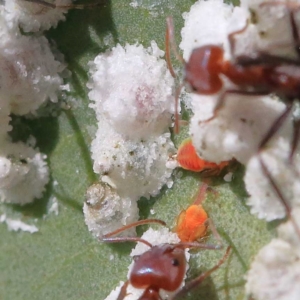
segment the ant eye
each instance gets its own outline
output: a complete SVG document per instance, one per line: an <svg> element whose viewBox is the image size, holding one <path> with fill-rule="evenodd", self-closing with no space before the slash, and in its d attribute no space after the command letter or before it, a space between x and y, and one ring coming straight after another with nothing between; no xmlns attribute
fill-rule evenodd
<svg viewBox="0 0 300 300"><path fill-rule="evenodd" d="M179 260L177 259L173 259L172 261L172 265L175 266L179 266Z"/></svg>
<svg viewBox="0 0 300 300"><path fill-rule="evenodd" d="M133 256L133 261L135 262L139 259L141 255L137 255Z"/></svg>

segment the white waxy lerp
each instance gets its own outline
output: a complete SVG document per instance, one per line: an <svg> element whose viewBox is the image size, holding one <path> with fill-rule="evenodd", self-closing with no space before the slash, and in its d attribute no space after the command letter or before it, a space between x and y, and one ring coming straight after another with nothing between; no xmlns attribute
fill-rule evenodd
<svg viewBox="0 0 300 300"><path fill-rule="evenodd" d="M141 45L132 45L126 44L125 47L118 45L108 52L98 55L90 65L90 70L91 78L87 86L92 90L89 93L89 98L94 102L90 105L95 111L99 122L104 117L114 130L121 134L126 138L135 139L147 139L152 135L156 136L166 132L171 125L171 117L174 112L174 100L173 93L174 81L167 68L166 63L162 58L164 52L159 49L154 41L147 50Z"/></svg>
<svg viewBox="0 0 300 300"><path fill-rule="evenodd" d="M104 235L133 222L137 221L139 217L137 204L136 200L133 200L127 197L120 197L117 193L115 189L104 183L99 182L89 187L86 193L86 200L84 204L83 210L85 218L85 222L89 229L95 237L100 238ZM119 235L128 236L135 236L135 229L133 228Z"/></svg>
<svg viewBox="0 0 300 300"><path fill-rule="evenodd" d="M171 177L172 173L172 169L167 168L166 164L170 156L175 153L175 149L173 143L170 138L170 133L168 133L142 141L134 141L126 139L121 135L114 131L110 125L104 121L99 122L99 128L93 141L91 149L94 162L94 171L103 176L102 179L109 183L111 186L115 187L118 193L122 197L129 197L136 200L143 196L148 198L158 194L163 185L167 184L170 188L173 182Z"/></svg>
<svg viewBox="0 0 300 300"><path fill-rule="evenodd" d="M66 66L57 60L52 53L49 43L45 37L23 36L8 28L2 14L0 14L0 68L1 72L0 81L0 97L10 105L11 113L22 115L35 112L39 107L47 101L57 102L62 89L63 81L60 75L64 70Z"/></svg>
<svg viewBox="0 0 300 300"><path fill-rule="evenodd" d="M40 153L21 142L15 143L6 142L0 149L0 201L5 202L23 205L32 202L36 198L41 198L45 189L45 185L49 182L49 172L46 161L46 155Z"/></svg>
<svg viewBox="0 0 300 300"><path fill-rule="evenodd" d="M6 13L5 17L8 23L11 28L20 26L25 32L35 32L47 30L52 27L56 27L59 21L65 21L65 15L69 9L65 8L53 8L42 4L29 2L22 0L5 0L4 8ZM52 4L56 4L57 6L64 5L68 5L72 3L72 0L45 0L45 2Z"/></svg>

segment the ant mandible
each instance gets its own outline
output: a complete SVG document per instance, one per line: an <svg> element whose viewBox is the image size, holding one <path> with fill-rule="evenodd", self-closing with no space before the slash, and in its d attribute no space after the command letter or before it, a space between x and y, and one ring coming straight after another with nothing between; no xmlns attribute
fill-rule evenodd
<svg viewBox="0 0 300 300"><path fill-rule="evenodd" d="M126 291L129 284L138 289L144 289L143 293L138 300L160 300L162 299L159 293L161 289L171 292L175 291L179 288L183 281L186 270L185 248L191 248L214 249L219 249L220 246L204 244L194 243L161 244L156 246L141 238L135 237L110 237L130 228L149 223L157 223L163 225L167 225L163 221L155 219L148 219L139 221L125 226L104 236L100 241L114 243L132 241L143 243L150 247L150 249L134 259L134 265L129 276L129 280L124 283L116 300L123 300L126 296ZM222 259L212 268L197 277L182 288L171 298L172 300L179 299L191 289L197 286L207 277L224 263L230 252L230 247L227 247L226 251Z"/></svg>

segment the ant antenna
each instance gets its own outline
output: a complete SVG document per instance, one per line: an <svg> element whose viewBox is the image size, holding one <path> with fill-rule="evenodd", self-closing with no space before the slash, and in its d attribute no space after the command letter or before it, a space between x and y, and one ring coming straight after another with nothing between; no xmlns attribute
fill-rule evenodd
<svg viewBox="0 0 300 300"><path fill-rule="evenodd" d="M128 229L142 225L153 223L156 223L161 225L166 226L166 224L164 221L157 219L147 219L143 220L140 220L124 226L112 232L105 235L104 234L104 238L107 238L122 232Z"/></svg>
<svg viewBox="0 0 300 300"><path fill-rule="evenodd" d="M141 238L137 237L105 237L105 235L103 238L100 238L101 243L102 242L114 243L129 242L140 242L145 244L151 248L153 247L153 245L147 241Z"/></svg>
<svg viewBox="0 0 300 300"><path fill-rule="evenodd" d="M173 18L169 17L167 19L167 25L165 37L165 54L166 58L167 66L173 78L176 78L176 75L171 62L170 51L170 47L169 49L170 43L170 35L174 40L174 31L172 19Z"/></svg>
<svg viewBox="0 0 300 300"><path fill-rule="evenodd" d="M39 4L44 6L47 7L55 9L55 8L66 9L80 9L91 8L99 6L104 4L105 2L105 0L99 0L94 3L86 4L78 4L60 5L54 4L43 0L22 0L27 2Z"/></svg>
<svg viewBox="0 0 300 300"><path fill-rule="evenodd" d="M175 247L180 248L184 248L182 249L191 248L195 248L213 250L219 250L223 248L223 245L215 245L203 243L193 242L181 242L175 245L177 246Z"/></svg>
<svg viewBox="0 0 300 300"><path fill-rule="evenodd" d="M176 89L175 98L175 122L174 120L175 126L175 134L178 134L179 132L179 118L178 109L179 101L179 97L181 93L182 88L184 87L184 83L183 83Z"/></svg>
<svg viewBox="0 0 300 300"><path fill-rule="evenodd" d="M101 238L99 238L100 241L105 242L113 243L126 242L140 242L145 244L151 248L153 247L153 245L147 241L141 238L137 237L111 237L128 229L142 225L146 224L155 223L165 226L167 225L164 221L157 219L147 219L145 220L140 220L136 222L126 225L112 232L105 235Z"/></svg>
<svg viewBox="0 0 300 300"><path fill-rule="evenodd" d="M173 300L182 299L182 298L187 292L196 287L203 282L204 279L209 276L223 264L226 260L230 253L231 247L232 246L228 246L224 255L218 263L218 264L209 270L203 273L197 277L193 280L187 283L179 292L175 294L175 296L170 299Z"/></svg>
<svg viewBox="0 0 300 300"><path fill-rule="evenodd" d="M169 45L171 45L172 50L178 60L183 64L185 64L186 63L182 56L178 53L177 49L177 45L175 39L174 29L173 18L171 17L167 17L166 21L167 25L165 38L166 58L167 64L171 74L174 78L176 78L176 74L172 66L170 55L170 50Z"/></svg>

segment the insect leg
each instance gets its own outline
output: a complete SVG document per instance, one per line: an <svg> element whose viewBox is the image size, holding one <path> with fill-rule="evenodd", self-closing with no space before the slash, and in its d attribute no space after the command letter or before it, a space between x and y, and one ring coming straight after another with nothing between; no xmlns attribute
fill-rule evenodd
<svg viewBox="0 0 300 300"><path fill-rule="evenodd" d="M120 292L117 298L117 300L122 300L126 297L127 293L126 295L128 284L129 286L129 281L126 281L121 288Z"/></svg>
<svg viewBox="0 0 300 300"><path fill-rule="evenodd" d="M207 123L216 118L220 111L224 107L225 103L225 99L228 94L240 95L259 96L268 95L269 93L270 92L256 91L250 91L232 90L227 90L223 92L218 99L217 103L214 109L212 117L204 121L199 121L199 124L203 123Z"/></svg>
<svg viewBox="0 0 300 300"><path fill-rule="evenodd" d="M196 287L203 282L203 280L209 276L223 264L226 260L230 253L231 246L227 247L227 248L225 253L221 260L218 262L219 263L209 270L203 273L191 281L189 282L181 289L170 299L174 300L177 300L182 299L183 296L192 289Z"/></svg>
<svg viewBox="0 0 300 300"><path fill-rule="evenodd" d="M268 131L265 136L260 143L258 149L258 151L261 151L264 147L276 133L280 128L284 122L285 122L289 115L292 109L293 105L292 103L288 103L286 108L284 112L276 119Z"/></svg>
<svg viewBox="0 0 300 300"><path fill-rule="evenodd" d="M300 229L296 221L292 215L291 212L291 208L288 202L285 198L281 191L274 180L267 167L263 161L260 155L259 156L259 160L263 171L265 175L268 179L273 189L277 195L280 200L282 205L284 206L288 217L291 221L300 240Z"/></svg>

